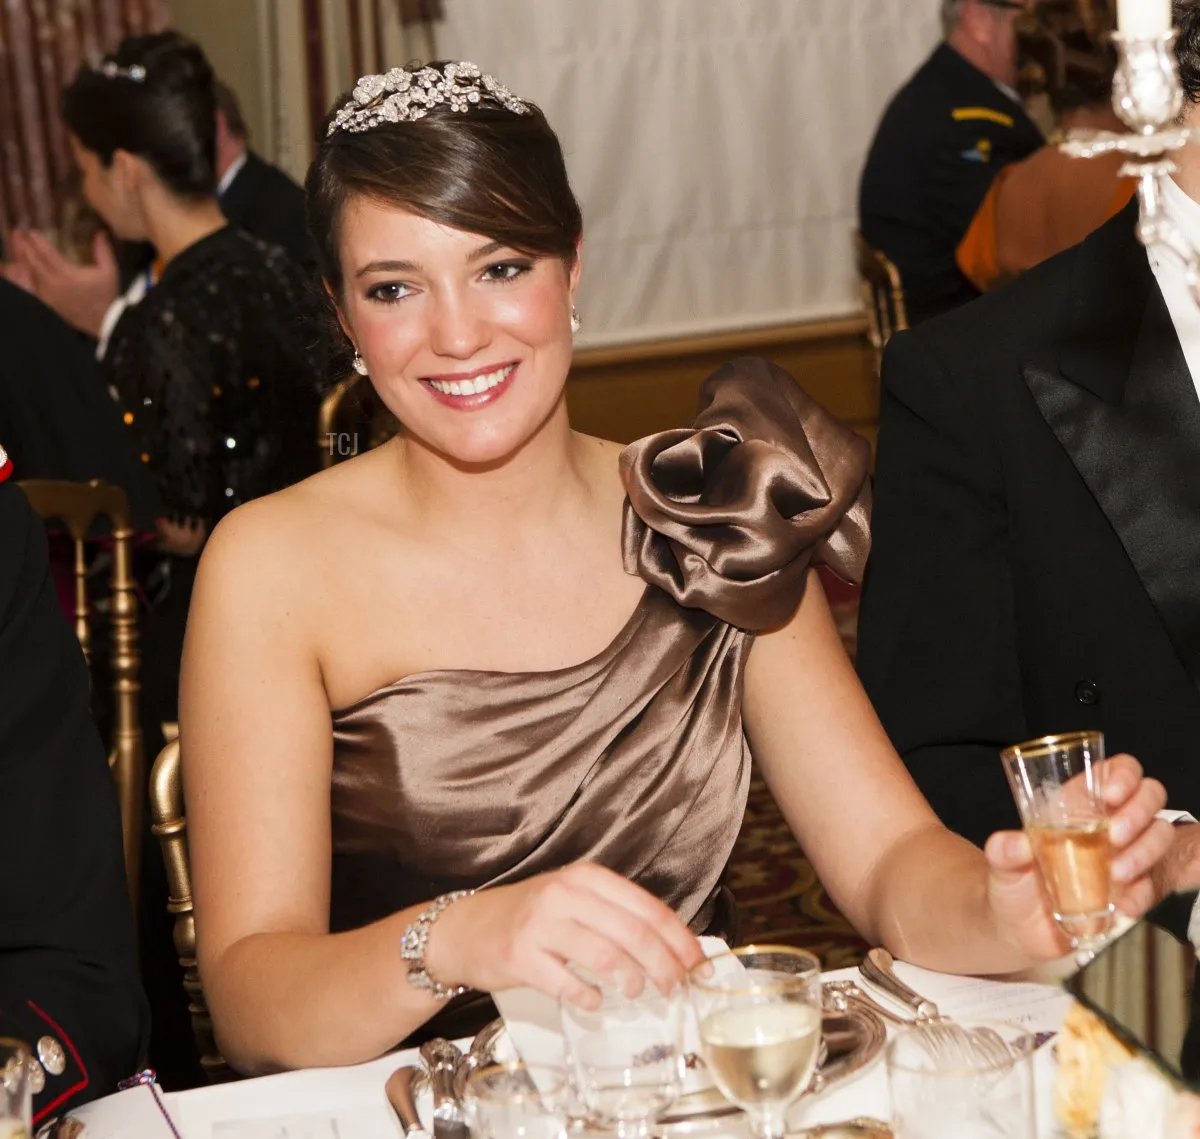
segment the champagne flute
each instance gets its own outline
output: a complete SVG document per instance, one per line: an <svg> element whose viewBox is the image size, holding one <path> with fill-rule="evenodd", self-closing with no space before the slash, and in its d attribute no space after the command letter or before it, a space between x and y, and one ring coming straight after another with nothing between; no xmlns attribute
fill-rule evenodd
<svg viewBox="0 0 1200 1139"><path fill-rule="evenodd" d="M579 1101L589 1113L591 1121L615 1130L620 1139L647 1139L653 1121L675 1101L682 1086L682 992L678 988L665 995L649 988L636 998L626 997L620 990L601 985L603 999L599 1009L587 1010L566 1002L561 1005L561 1021L569 1074Z"/></svg>
<svg viewBox="0 0 1200 1139"><path fill-rule="evenodd" d="M1074 949L1080 966L1092 958L1113 929L1112 855L1107 808L1102 797L1105 749L1103 734L1094 730L1042 737L1004 749L1001 754L1007 777L1051 902L1054 918Z"/></svg>
<svg viewBox="0 0 1200 1139"><path fill-rule="evenodd" d="M773 946L746 946L716 956L694 968L689 975L690 989L698 1020L701 1052L713 1079L723 1095L747 1112L757 1139L782 1139L788 1105L809 1085L816 1067L822 1035L820 963L816 956L803 950Z"/></svg>
<svg viewBox="0 0 1200 1139"><path fill-rule="evenodd" d="M31 1059L29 1049L22 1041L0 1036L0 1139L28 1139L32 1135L31 1120L31 1088L29 1078Z"/></svg>
<svg viewBox="0 0 1200 1139"><path fill-rule="evenodd" d="M464 1110L474 1139L564 1139L566 1132L566 1077L562 1070L553 1066L516 1063L490 1065L474 1070L467 1078L463 1093Z"/></svg>

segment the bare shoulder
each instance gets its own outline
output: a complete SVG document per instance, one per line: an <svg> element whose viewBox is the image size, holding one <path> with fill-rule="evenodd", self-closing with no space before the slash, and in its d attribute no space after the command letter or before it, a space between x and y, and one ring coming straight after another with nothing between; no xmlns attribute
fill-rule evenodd
<svg viewBox="0 0 1200 1139"><path fill-rule="evenodd" d="M207 543L201 559L198 585L234 590L251 589L262 601L291 599L318 586L341 557L347 556L346 532L355 526L359 504L372 501L372 464L353 460L312 476L295 485L247 503L234 510L217 525Z"/></svg>

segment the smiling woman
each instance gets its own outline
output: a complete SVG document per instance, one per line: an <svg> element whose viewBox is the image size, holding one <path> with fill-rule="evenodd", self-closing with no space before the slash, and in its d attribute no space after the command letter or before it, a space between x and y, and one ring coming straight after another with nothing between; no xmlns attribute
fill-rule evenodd
<svg viewBox="0 0 1200 1139"><path fill-rule="evenodd" d="M357 1062L420 1034L462 1035L485 994L523 984L588 1007L600 1001L587 970L636 993L648 982L669 989L702 957L696 933L725 930L722 878L745 808L751 753L837 904L870 938L931 967L998 972L1060 948L1027 847L1018 834L995 840L990 859L942 829L889 746L847 662L811 568L818 560L853 578L866 556L866 444L830 419L784 372L763 360L734 360L704 382L696 424L621 447L571 430L563 394L572 351L572 298L581 273L580 221L556 138L540 112L467 63L369 75L337 106L309 178L311 218L329 293L361 367L406 429L386 444L230 514L215 531L203 558L189 622L181 703L181 730L201 972L224 1055L241 1070ZM1129 820L1130 908L1149 900L1143 873L1169 841L1151 818L1163 794L1128 758L1116 761L1114 804Z"/></svg>

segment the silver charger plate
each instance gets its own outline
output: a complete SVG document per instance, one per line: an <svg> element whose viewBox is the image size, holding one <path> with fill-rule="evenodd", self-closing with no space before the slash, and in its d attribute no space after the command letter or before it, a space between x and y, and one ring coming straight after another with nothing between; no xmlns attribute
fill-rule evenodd
<svg viewBox="0 0 1200 1139"><path fill-rule="evenodd" d="M886 1028L881 1018L868 1008L854 1007L840 1011L824 1011L822 1019L824 1056L813 1083L804 1096L817 1094L864 1069L879 1055L886 1040ZM667 1136L680 1136L712 1130L719 1120L741 1113L741 1109L724 1098L716 1086L710 1086L682 1095L658 1121L654 1132ZM490 1033L488 1047L472 1054L460 1068L457 1079L459 1091L471 1069L489 1063L510 1061L515 1053L501 1022L494 1022L483 1031ZM417 1106L422 1120L427 1121L432 1106L426 1086L419 1089Z"/></svg>

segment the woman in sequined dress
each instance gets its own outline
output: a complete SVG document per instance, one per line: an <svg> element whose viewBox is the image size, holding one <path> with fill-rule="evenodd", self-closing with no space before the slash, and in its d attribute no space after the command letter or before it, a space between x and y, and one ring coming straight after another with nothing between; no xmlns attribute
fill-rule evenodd
<svg viewBox="0 0 1200 1139"><path fill-rule="evenodd" d="M556 138L540 112L465 63L366 77L338 108L308 177L309 211L325 280L357 362L405 430L386 444L227 516L206 547L189 622L181 700L181 735L201 974L222 1051L239 1071L352 1063L376 1056L418 1033L462 1034L452 1002L521 985L591 1007L600 999L579 966L637 993L647 981L670 987L702 956L696 936L718 920L721 876L742 823L752 755L831 896L865 936L913 962L948 971L1004 972L1063 951L1022 834L994 835L985 854L941 827L888 742L846 658L812 566L817 560L853 577L866 557L866 444L823 413L785 372L762 360L734 360L704 382L696 423L622 447L571 430L565 405L583 227ZM1153 892L1146 873L1170 843L1170 828L1153 820L1164 790L1123 756L1111 767L1125 908L1144 909Z"/></svg>
<svg viewBox="0 0 1200 1139"><path fill-rule="evenodd" d="M120 239L152 242L157 255L157 279L141 303L125 309L110 337L103 361L104 377L120 402L139 455L153 475L165 513L156 521L161 558L152 586L157 599L145 622L142 637L142 715L147 751L151 758L162 744L161 722L177 719L179 663L197 556L212 527L235 506L289 485L315 470L318 388L313 349L322 320L300 273L284 253L227 224L216 197L213 77L201 49L173 32L126 39L98 68L83 67L63 95L62 112L88 201ZM165 983L187 1031L178 981L167 941ZM145 921L159 923L161 898L147 897ZM156 851L144 860L151 875L162 869Z"/></svg>

